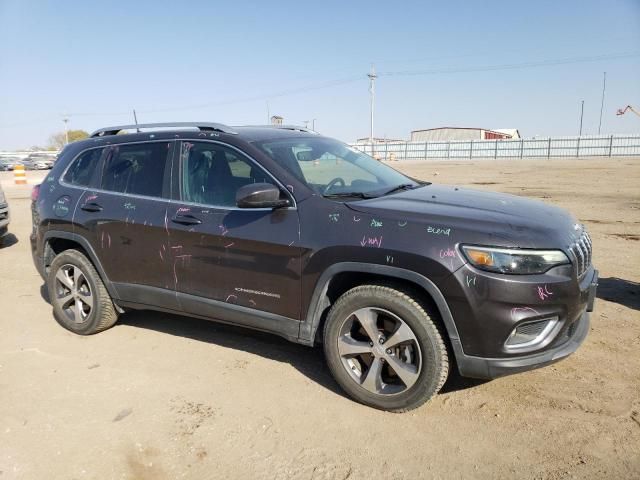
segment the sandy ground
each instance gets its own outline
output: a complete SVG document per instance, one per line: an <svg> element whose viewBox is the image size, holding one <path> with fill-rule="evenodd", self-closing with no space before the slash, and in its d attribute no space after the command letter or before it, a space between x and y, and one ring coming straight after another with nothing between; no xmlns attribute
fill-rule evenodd
<svg viewBox="0 0 640 480"><path fill-rule="evenodd" d="M356 404L341 393L325 367L321 350L296 345L272 336L198 320L149 312L126 314L114 328L93 337L78 337L58 327L41 292L41 281L32 264L28 243L30 224L28 187L7 187L11 176L0 174L12 208L14 237L0 252L0 479L144 479L267 478L271 479L460 478L520 478L543 479L586 478L640 478L640 158L614 160L393 163L399 169L431 181L501 191L536 198L570 209L588 226L594 241L594 260L601 273L600 288L590 334L580 351L554 366L485 383L468 381L452 375L441 394L426 406L407 414L388 414Z"/></svg>

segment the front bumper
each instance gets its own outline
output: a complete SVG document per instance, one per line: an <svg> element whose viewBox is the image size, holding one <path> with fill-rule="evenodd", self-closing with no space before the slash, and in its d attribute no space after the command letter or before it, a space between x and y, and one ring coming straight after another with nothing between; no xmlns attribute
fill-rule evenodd
<svg viewBox="0 0 640 480"><path fill-rule="evenodd" d="M457 359L460 374L466 377L490 379L543 367L561 360L575 352L584 341L589 331L591 315L585 311L578 321L572 336L565 342L554 348L530 355L506 358L484 358L464 355Z"/></svg>

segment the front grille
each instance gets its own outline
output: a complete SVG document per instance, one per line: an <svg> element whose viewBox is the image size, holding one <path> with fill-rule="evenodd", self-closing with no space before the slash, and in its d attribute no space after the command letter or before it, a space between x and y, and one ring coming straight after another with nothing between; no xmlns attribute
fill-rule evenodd
<svg viewBox="0 0 640 480"><path fill-rule="evenodd" d="M574 258L578 277L582 277L591 265L592 255L592 242L588 233L584 229L581 237L569 248Z"/></svg>

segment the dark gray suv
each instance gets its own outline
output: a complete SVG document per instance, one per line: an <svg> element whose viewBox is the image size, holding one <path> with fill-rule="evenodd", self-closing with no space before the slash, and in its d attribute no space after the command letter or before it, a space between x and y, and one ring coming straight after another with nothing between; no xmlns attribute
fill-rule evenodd
<svg viewBox="0 0 640 480"><path fill-rule="evenodd" d="M233 127L210 123L113 126L97 131L88 139L67 145L42 185L34 190L32 247L34 263L46 282L57 322L72 331L86 336L113 326L119 314L129 309L153 309L220 321L271 332L306 345L323 344L329 369L348 395L365 404L390 411L404 411L421 405L439 391L453 366L463 377L490 378L548 365L574 352L587 335L598 275L591 263L592 242L584 227L564 210L525 198L428 183L412 179L344 144L299 127Z"/></svg>

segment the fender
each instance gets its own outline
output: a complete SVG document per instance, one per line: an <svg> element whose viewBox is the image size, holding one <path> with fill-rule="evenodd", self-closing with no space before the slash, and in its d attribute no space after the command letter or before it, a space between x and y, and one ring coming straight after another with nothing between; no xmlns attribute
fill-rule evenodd
<svg viewBox="0 0 640 480"><path fill-rule="evenodd" d="M85 238L78 234L65 231L49 230L44 235L43 242L47 243L49 239L55 238L59 238L73 241L81 245L88 255L90 260L96 269L108 292L112 299L119 300L120 298L116 288L108 278L92 246Z"/></svg>
<svg viewBox="0 0 640 480"><path fill-rule="evenodd" d="M307 318L300 324L299 342L309 345L313 345L323 310L330 304L326 295L329 283L334 276L340 273L347 272L369 273L405 280L413 283L425 290L434 301L442 319L456 358L464 358L464 354L457 329L447 302L438 287L429 279L420 274L413 271L386 265L352 262L342 262L333 265L325 270L316 284L307 313Z"/></svg>

